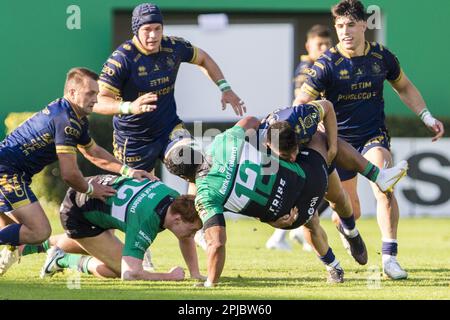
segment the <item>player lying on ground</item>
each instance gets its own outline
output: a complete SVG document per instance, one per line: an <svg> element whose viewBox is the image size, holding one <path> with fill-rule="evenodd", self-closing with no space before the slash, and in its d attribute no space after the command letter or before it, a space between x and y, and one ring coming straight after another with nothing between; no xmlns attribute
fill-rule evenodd
<svg viewBox="0 0 450 320"><path fill-rule="evenodd" d="M326 197L334 211L338 212L338 216L348 216L344 212L350 211L353 216L353 209L347 193L343 188L336 170L334 163L340 167L360 173L372 182L377 185L380 190L387 193L392 192L394 186L406 173L408 166L406 161L402 161L392 168L381 170L366 159L353 148L350 144L337 137L337 147L329 148L328 153L328 162L336 154L334 161L330 167L329 172L329 188ZM286 121L294 130L296 134L300 149L304 148L309 142L319 129L319 123L323 121L323 126L327 133L327 141L328 145L334 145L336 140L334 133L336 130L336 119L333 106L330 101L320 100L292 107L276 110L265 118L262 122L260 129L263 139L267 137L267 131L269 127L276 124L281 121ZM339 231L342 240L346 249L350 252L350 247L348 241L348 235L345 235L342 229L342 222L339 218L334 220ZM274 232L274 241L282 238L281 229Z"/></svg>
<svg viewBox="0 0 450 320"><path fill-rule="evenodd" d="M259 151L257 147L245 141L245 132L251 130L255 133L260 123L256 118L248 117L239 122L232 128L217 136L205 158L187 140L185 145L181 143L173 148L166 159L166 166L170 172L190 181L195 181L198 191L195 203L203 221L208 247L208 279L204 284L208 287L217 283L225 262L225 247L226 239L224 210L256 218L275 227L294 228L306 223L311 230L312 242L320 258L327 266L330 282L343 282L343 271L327 243L326 234L320 226L315 210L324 194L327 186L326 141L318 135L309 155L300 155L294 164ZM291 160L295 160L298 151L297 147L295 153L288 155ZM292 134L290 138L296 143L295 133L291 130ZM359 251L364 255L364 245ZM308 175L314 176L314 179L307 179Z"/></svg>
<svg viewBox="0 0 450 320"><path fill-rule="evenodd" d="M193 195L181 195L161 182L146 180L140 181L109 175L101 175L93 178L96 183L114 188L118 192L113 196L107 198L105 202L94 199L72 189L68 190L60 211L62 224L66 234L54 237L39 246L27 245L20 247L20 253L24 255L40 252L54 244L47 252L47 258L41 271L41 277L47 277L66 268L70 268L99 277L113 278L120 277L124 280L184 280L184 270L179 267L174 267L167 273L153 273L143 270L142 263L145 251L154 241L158 233L166 229L170 230L178 238L180 248L192 278L205 279L199 273L197 256L193 238L196 231L202 228L202 223L195 209ZM112 233L113 228L125 232L124 244ZM66 252L84 253L89 255L74 254Z"/></svg>

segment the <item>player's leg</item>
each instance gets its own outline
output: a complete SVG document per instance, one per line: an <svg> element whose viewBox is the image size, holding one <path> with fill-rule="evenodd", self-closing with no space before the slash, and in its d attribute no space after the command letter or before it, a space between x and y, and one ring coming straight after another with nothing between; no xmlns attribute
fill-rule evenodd
<svg viewBox="0 0 450 320"><path fill-rule="evenodd" d="M53 276L53 274L66 268L73 269L88 274L92 274L97 277L104 278L111 278L120 277L120 269L123 245L120 240L108 231L105 231L94 237L82 238L74 240L90 255L83 255L66 253L61 249L56 246L51 248L48 252L47 258L41 271L41 277Z"/></svg>
<svg viewBox="0 0 450 320"><path fill-rule="evenodd" d="M344 280L344 272L339 262L336 258L331 248L328 244L328 239L326 233L322 227L321 227L319 218L317 212L316 212L310 221L307 222L303 227L304 237L306 241L310 244L314 251L318 256L325 266L328 272L328 283L342 283Z"/></svg>
<svg viewBox="0 0 450 320"><path fill-rule="evenodd" d="M372 185L372 190L377 202L377 219L382 235L382 253L383 269L385 274L392 279L403 279L407 278L407 273L401 268L396 259L397 253L397 232L399 220L399 208L395 197L393 193L383 193L374 185ZM393 162L392 160L392 156L389 150L383 147L373 147L368 150L364 156L377 165L381 167L386 166L391 166Z"/></svg>
<svg viewBox="0 0 450 320"><path fill-rule="evenodd" d="M46 216L44 211L39 202L36 201L16 209L10 213L12 219L17 221L19 223L14 223L7 226L0 230L0 244L10 244L15 246L22 243L31 244L37 244L43 242L50 236L51 228L48 218Z"/></svg>
<svg viewBox="0 0 450 320"><path fill-rule="evenodd" d="M391 190L400 179L404 177L408 168L406 161L402 161L389 169L385 169L383 166L379 167L374 163L361 155L354 147L342 139L338 138L338 151L335 159L336 165L342 169L349 171L358 172L372 182L376 183L379 189L383 192L387 192Z"/></svg>
<svg viewBox="0 0 450 320"><path fill-rule="evenodd" d="M342 241L347 251L359 264L364 265L367 263L368 258L366 246L357 228L350 199L346 191L344 190L336 170L334 170L329 176L329 183L327 192L325 197L330 203L330 205L334 212L339 217L334 219L339 223L336 226L339 232Z"/></svg>

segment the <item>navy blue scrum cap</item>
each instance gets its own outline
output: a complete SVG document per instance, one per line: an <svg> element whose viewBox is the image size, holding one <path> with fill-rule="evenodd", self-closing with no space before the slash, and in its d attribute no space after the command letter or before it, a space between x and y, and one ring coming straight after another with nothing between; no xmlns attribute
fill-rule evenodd
<svg viewBox="0 0 450 320"><path fill-rule="evenodd" d="M158 23L163 24L163 17L161 12L158 6L154 4L150 3L142 3L134 8L132 15L132 30L133 34L137 36L140 27L145 24Z"/></svg>

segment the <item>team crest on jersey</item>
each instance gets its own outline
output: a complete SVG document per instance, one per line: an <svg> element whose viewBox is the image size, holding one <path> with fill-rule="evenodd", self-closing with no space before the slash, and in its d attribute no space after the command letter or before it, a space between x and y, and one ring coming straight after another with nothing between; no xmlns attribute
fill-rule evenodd
<svg viewBox="0 0 450 320"><path fill-rule="evenodd" d="M153 72L156 72L160 70L160 68L158 64L155 64L154 69L153 67Z"/></svg>
<svg viewBox="0 0 450 320"><path fill-rule="evenodd" d="M142 65L138 67L138 76L147 76L148 74L146 70L145 66L142 66Z"/></svg>
<svg viewBox="0 0 450 320"><path fill-rule="evenodd" d="M345 69L343 69L339 72L340 78L340 80L346 80L350 79L349 71Z"/></svg>
<svg viewBox="0 0 450 320"><path fill-rule="evenodd" d="M45 107L42 111L43 114L48 115L50 114L50 112L48 108L49 107Z"/></svg>
<svg viewBox="0 0 450 320"><path fill-rule="evenodd" d="M124 44L123 47L125 50L130 51L131 50L131 46L128 44Z"/></svg>
<svg viewBox="0 0 450 320"><path fill-rule="evenodd" d="M304 125L307 129L311 127L317 123L317 115L315 114L311 114L304 118Z"/></svg>
<svg viewBox="0 0 450 320"><path fill-rule="evenodd" d="M380 65L376 62L374 62L372 66L372 70L374 74L378 74L382 72L380 71L382 70Z"/></svg>

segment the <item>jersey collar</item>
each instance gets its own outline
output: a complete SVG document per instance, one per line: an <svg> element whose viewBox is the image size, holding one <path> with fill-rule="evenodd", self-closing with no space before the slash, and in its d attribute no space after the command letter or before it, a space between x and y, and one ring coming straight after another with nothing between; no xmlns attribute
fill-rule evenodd
<svg viewBox="0 0 450 320"><path fill-rule="evenodd" d="M336 47L340 54L346 58L350 59L352 58L342 46L341 43L338 43ZM371 47L369 42L367 41L365 41L365 48L363 56L366 56L369 52Z"/></svg>
<svg viewBox="0 0 450 320"><path fill-rule="evenodd" d="M136 36L135 35L132 39L132 42L135 46L139 52L145 55L147 55L154 54L145 49L140 42ZM161 49L161 45L158 50L158 53Z"/></svg>
<svg viewBox="0 0 450 320"><path fill-rule="evenodd" d="M73 111L73 112L76 116L78 120L82 120L84 118L78 114L76 110L72 105L69 100L64 97L63 96L63 101L67 104L69 109Z"/></svg>
<svg viewBox="0 0 450 320"><path fill-rule="evenodd" d="M159 226L161 231L166 229L163 227L165 219L169 206L173 203L173 201L176 199L170 196L165 196L167 197L163 198L155 208L154 210L160 219L160 223Z"/></svg>

